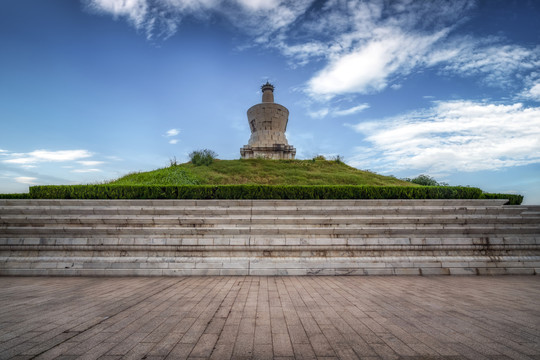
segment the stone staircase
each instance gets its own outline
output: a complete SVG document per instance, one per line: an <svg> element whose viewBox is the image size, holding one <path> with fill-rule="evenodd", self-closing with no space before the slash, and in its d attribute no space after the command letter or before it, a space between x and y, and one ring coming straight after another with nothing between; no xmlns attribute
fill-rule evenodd
<svg viewBox="0 0 540 360"><path fill-rule="evenodd" d="M194 275L415 275L536 274L540 272L540 206L503 206L505 200L0 200L0 275L35 276L171 276Z"/></svg>

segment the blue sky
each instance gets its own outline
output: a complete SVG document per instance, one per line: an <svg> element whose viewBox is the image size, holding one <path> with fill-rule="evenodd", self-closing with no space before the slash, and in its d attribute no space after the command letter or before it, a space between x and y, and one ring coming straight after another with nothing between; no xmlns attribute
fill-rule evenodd
<svg viewBox="0 0 540 360"><path fill-rule="evenodd" d="M31 184L62 184L93 183L113 179L134 171L145 171L167 166L173 157L184 163L192 150L210 148L222 159L237 159L250 134L245 111L261 99L260 87L267 79L276 86L275 100L290 110L287 138L297 149L297 158L308 159L320 154L331 156L342 155L351 166L401 178L427 174L452 185L475 185L487 191L525 194L525 203L540 203L540 2L521 0L382 1L180 0L2 0L0 4L0 192L25 192Z"/></svg>

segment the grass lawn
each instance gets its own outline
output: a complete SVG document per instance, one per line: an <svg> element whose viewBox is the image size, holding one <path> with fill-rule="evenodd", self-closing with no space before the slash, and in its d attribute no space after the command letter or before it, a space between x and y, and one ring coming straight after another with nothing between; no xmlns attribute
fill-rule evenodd
<svg viewBox="0 0 540 360"><path fill-rule="evenodd" d="M191 162L147 172L132 173L111 182L109 184L128 185L211 185L240 184L287 185L364 185L387 186L418 186L411 183L394 178L356 169L341 162L329 160L278 160L251 159L247 160L215 160L210 166L194 166Z"/></svg>

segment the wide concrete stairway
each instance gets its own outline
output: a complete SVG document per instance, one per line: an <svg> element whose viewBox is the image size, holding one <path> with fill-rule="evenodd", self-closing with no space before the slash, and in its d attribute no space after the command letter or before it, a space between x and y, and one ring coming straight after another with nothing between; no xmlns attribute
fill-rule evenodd
<svg viewBox="0 0 540 360"><path fill-rule="evenodd" d="M0 275L144 276L211 275L349 275L536 274L540 272L540 206L504 206L500 200L183 200L0 200Z"/></svg>

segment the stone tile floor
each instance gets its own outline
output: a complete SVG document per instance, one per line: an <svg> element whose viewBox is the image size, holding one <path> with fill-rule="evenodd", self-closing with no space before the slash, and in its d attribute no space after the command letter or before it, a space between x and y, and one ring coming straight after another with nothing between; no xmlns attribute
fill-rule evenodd
<svg viewBox="0 0 540 360"><path fill-rule="evenodd" d="M503 277L191 277L169 278L0 278L0 359L165 359L471 359L540 359L540 276L507 276Z"/></svg>

